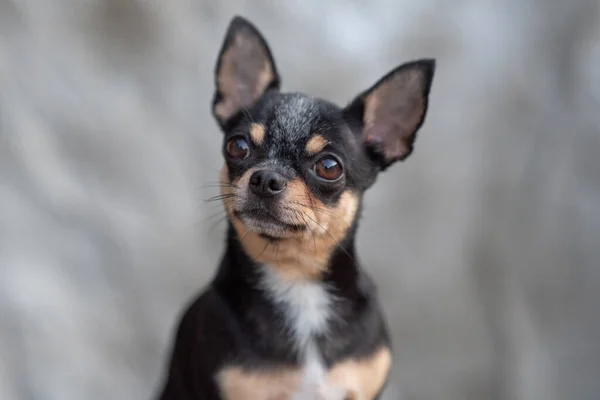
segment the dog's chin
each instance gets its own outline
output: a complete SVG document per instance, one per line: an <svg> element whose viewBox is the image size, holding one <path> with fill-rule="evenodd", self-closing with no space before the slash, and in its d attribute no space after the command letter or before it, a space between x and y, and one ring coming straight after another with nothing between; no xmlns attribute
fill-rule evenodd
<svg viewBox="0 0 600 400"><path fill-rule="evenodd" d="M252 210L250 211L234 211L234 215L241 221L247 230L254 232L263 238L268 240L275 241L299 236L306 228L304 225L298 225L286 222L270 214L263 211L258 211Z"/></svg>

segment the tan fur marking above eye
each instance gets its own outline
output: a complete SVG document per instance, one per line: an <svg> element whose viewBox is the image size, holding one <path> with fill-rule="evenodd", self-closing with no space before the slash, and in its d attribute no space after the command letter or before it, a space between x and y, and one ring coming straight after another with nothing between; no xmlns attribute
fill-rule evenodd
<svg viewBox="0 0 600 400"><path fill-rule="evenodd" d="M252 141L255 145L260 146L263 142L265 133L265 129L264 125L257 123L252 123L250 129L250 137Z"/></svg>
<svg viewBox="0 0 600 400"><path fill-rule="evenodd" d="M256 168L250 168L240 177L230 182L228 175L228 169L227 165L224 165L219 173L220 181L221 195L224 196L223 203L226 210L230 218L232 218L233 207L237 197L241 194L236 191L240 188L247 187L250 177L256 170Z"/></svg>
<svg viewBox="0 0 600 400"><path fill-rule="evenodd" d="M318 154L320 152L327 146L328 142L322 135L317 134L311 137L306 144L305 149L306 153L310 155Z"/></svg>
<svg viewBox="0 0 600 400"><path fill-rule="evenodd" d="M388 376L392 363L391 351L386 347L382 347L371 356L367 358L346 360L334 365L329 371L326 380L327 384L342 387L350 393L347 396L348 399L372 400L381 390Z"/></svg>
<svg viewBox="0 0 600 400"><path fill-rule="evenodd" d="M299 388L301 380L301 373L297 368L285 367L280 367L275 370L255 371L248 371L236 366L227 367L218 373L217 380L224 400L285 400L290 399Z"/></svg>

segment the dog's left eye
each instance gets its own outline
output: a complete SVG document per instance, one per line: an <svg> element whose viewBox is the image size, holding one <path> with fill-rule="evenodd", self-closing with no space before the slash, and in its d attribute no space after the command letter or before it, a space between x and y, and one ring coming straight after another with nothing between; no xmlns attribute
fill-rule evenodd
<svg viewBox="0 0 600 400"><path fill-rule="evenodd" d="M227 153L230 157L238 159L242 159L246 158L249 154L249 146L245 139L237 137L239 138L233 138L228 141L226 148Z"/></svg>
<svg viewBox="0 0 600 400"><path fill-rule="evenodd" d="M317 175L324 180L333 181L339 178L342 174L343 170L339 162L333 158L327 157L322 159L315 164L314 169Z"/></svg>

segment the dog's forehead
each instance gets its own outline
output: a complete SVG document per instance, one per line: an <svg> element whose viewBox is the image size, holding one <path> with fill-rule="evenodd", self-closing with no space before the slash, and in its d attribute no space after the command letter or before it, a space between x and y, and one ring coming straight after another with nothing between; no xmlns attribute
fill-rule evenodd
<svg viewBox="0 0 600 400"><path fill-rule="evenodd" d="M261 121L265 128L265 134L266 143L272 152L301 150L304 143L311 137L317 134L322 135L329 135L333 134L341 121L340 110L334 105L323 100L302 94L294 93L290 94L280 94L264 104Z"/></svg>

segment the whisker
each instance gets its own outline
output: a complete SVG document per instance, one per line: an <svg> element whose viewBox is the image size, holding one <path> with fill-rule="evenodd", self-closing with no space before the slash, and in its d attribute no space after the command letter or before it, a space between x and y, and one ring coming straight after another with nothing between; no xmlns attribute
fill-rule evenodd
<svg viewBox="0 0 600 400"><path fill-rule="evenodd" d="M314 254L316 257L317 253L316 238L314 231L312 229L308 229L311 234L313 238L314 248ZM308 224L305 218L304 213L297 210L293 210L299 213L303 220L305 225L308 226Z"/></svg>
<svg viewBox="0 0 600 400"><path fill-rule="evenodd" d="M232 187L237 188L239 187L235 184L231 182L223 181L212 181L205 184L201 185L201 187Z"/></svg>
<svg viewBox="0 0 600 400"><path fill-rule="evenodd" d="M226 210L225 209L221 209L214 213L212 213L209 215L203 218L203 222L207 222L211 220L216 217L225 215L226 214Z"/></svg>
<svg viewBox="0 0 600 400"><path fill-rule="evenodd" d="M329 216L336 216L335 212L325 208L316 206L312 207L306 204L294 201L290 202L293 203L305 208L321 212ZM344 221L344 226L345 224L346 229L348 229L352 226Z"/></svg>
<svg viewBox="0 0 600 400"><path fill-rule="evenodd" d="M229 216L225 215L220 218L214 223L211 226L208 230L209 233L211 233L219 224L228 219L228 217Z"/></svg>
<svg viewBox="0 0 600 400"><path fill-rule="evenodd" d="M345 253L352 259L354 258L348 253L346 249L342 247L340 243L335 239L331 233L315 220L311 217L308 214L304 213L308 218L315 222L323 231L329 235L336 245L339 248Z"/></svg>
<svg viewBox="0 0 600 400"><path fill-rule="evenodd" d="M238 197L238 195L233 193L227 193L225 194L218 195L202 200L206 203L207 203L224 200L227 199L234 198Z"/></svg>
<svg viewBox="0 0 600 400"><path fill-rule="evenodd" d="M276 261L278 261L279 251L279 243L275 243L276 253L275 257Z"/></svg>
<svg viewBox="0 0 600 400"><path fill-rule="evenodd" d="M261 252L256 258L257 259L259 259L262 255L267 249L270 243L268 242L270 241L266 241L265 247L264 248Z"/></svg>
<svg viewBox="0 0 600 400"><path fill-rule="evenodd" d="M247 229L244 233L240 238L241 241L247 234L251 232L251 229Z"/></svg>
<svg viewBox="0 0 600 400"><path fill-rule="evenodd" d="M211 189L215 188L224 189L237 189L237 187L235 186L223 184L209 184L202 186L202 189Z"/></svg>

